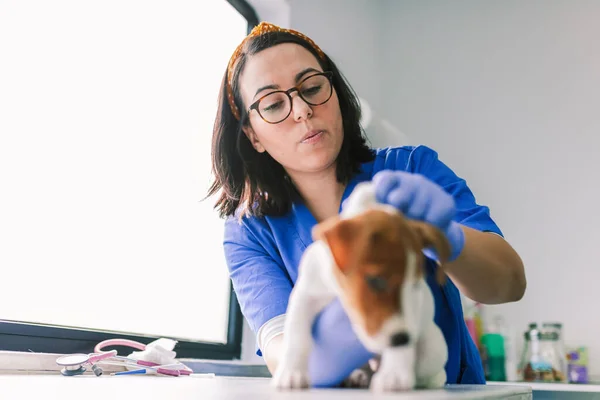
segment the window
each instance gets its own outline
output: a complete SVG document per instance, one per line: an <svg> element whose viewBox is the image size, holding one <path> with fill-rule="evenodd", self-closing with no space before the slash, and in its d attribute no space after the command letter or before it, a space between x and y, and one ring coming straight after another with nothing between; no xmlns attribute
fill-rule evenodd
<svg viewBox="0 0 600 400"><path fill-rule="evenodd" d="M89 351L97 341L112 337L124 337L148 342L159 336L179 339L178 357L231 358L239 356L242 317L230 285L222 249L222 222L213 210L213 199L203 201L210 179L210 145L220 83L230 55L257 20L251 7L243 1L177 1L109 0L100 2L11 0L0 3L0 186L0 267L3 283L0 298L0 349L52 352Z"/></svg>

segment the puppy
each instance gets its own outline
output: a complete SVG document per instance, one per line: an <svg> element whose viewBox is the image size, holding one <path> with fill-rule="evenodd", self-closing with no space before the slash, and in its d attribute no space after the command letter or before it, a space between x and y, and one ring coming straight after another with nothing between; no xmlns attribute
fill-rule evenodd
<svg viewBox="0 0 600 400"><path fill-rule="evenodd" d="M392 391L442 387L446 381L445 366L447 359L446 341L434 320L434 302L432 294L424 278L424 248L433 247L442 263L449 257L450 247L443 234L431 225L407 219L394 207L377 203L372 183L360 183L354 190L345 204L342 213L319 224L312 230L314 242L306 249L300 262L298 278L290 297L284 325L284 348L282 357L271 384L280 389L309 388L308 360L312 345L311 328L316 315L335 298L339 298L352 324L356 334L366 348L379 356L377 372L371 378L367 369L357 370L350 376L375 391ZM445 277L440 264L437 276L439 284L443 284Z"/></svg>

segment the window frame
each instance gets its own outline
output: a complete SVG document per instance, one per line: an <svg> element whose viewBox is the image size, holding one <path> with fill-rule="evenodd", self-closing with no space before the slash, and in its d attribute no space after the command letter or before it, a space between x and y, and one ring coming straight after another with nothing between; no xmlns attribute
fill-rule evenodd
<svg viewBox="0 0 600 400"><path fill-rule="evenodd" d="M225 0L230 4L246 19L248 23L247 34L249 34L254 27L259 24L259 19L253 7L245 0Z"/></svg>
<svg viewBox="0 0 600 400"><path fill-rule="evenodd" d="M66 354L73 353L91 353L97 343L109 339L119 338L132 340L147 344L159 338L161 336L131 334L98 329L98 330L75 327L70 327L19 321L0 320L0 351L13 351ZM179 340L175 348L178 358L225 360L240 359L241 355L243 324L243 315L232 285L230 280L229 284L230 288L227 339L225 344L209 342ZM254 9L246 0L225 0L230 4L245 18L248 24L247 34L260 22ZM118 346L114 346L109 349L115 349L121 354L128 354L132 349Z"/></svg>

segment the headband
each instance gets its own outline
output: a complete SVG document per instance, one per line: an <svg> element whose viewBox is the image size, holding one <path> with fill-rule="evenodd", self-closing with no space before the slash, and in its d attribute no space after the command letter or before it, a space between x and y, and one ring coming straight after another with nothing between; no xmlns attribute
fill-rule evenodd
<svg viewBox="0 0 600 400"><path fill-rule="evenodd" d="M232 86L233 80L233 72L235 64L239 57L241 56L243 48L249 39L260 36L267 33L274 32L282 32L291 34L300 38L308 42L319 55L321 59L325 60L325 53L316 45L317 44L305 35L295 30L282 28L267 22L261 22L259 25L255 26L252 30L237 47L230 59L227 70L227 94L229 103L233 114L236 119L240 121L240 114L239 110L235 104Z"/></svg>

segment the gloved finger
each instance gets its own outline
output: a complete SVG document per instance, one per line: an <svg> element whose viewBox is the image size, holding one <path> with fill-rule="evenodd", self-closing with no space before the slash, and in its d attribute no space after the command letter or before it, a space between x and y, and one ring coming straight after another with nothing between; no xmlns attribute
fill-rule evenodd
<svg viewBox="0 0 600 400"><path fill-rule="evenodd" d="M415 193L416 186L409 180L405 180L400 186L390 192L384 202L393 206L402 212L406 213L409 206L413 200Z"/></svg>
<svg viewBox="0 0 600 400"><path fill-rule="evenodd" d="M452 250L452 252L448 261L452 261L456 259L461 253L465 243L464 231L459 223L451 221L447 230L446 235L450 243Z"/></svg>
<svg viewBox="0 0 600 400"><path fill-rule="evenodd" d="M385 170L377 173L373 178L373 182L375 189L375 194L377 201L381 202L385 202L388 195L393 189L399 185L399 180L398 175L395 171Z"/></svg>
<svg viewBox="0 0 600 400"><path fill-rule="evenodd" d="M425 220L443 230L445 230L456 215L456 209L453 197L445 192L438 196L437 196L434 202L431 203L425 215Z"/></svg>
<svg viewBox="0 0 600 400"><path fill-rule="evenodd" d="M417 220L424 220L427 212L431 205L432 199L429 190L420 190L420 188L415 188L415 193L408 207L406 214L407 217Z"/></svg>

